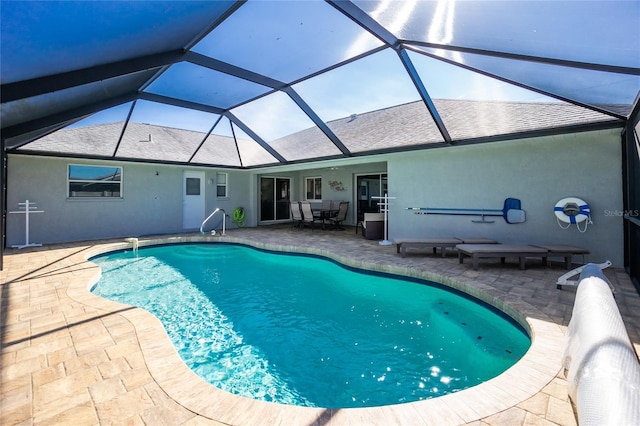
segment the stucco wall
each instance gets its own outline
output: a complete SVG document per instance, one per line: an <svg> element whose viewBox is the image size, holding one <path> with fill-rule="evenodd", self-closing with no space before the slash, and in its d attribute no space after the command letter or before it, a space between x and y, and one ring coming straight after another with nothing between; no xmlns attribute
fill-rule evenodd
<svg viewBox="0 0 640 426"><path fill-rule="evenodd" d="M273 171L266 173L256 173L255 180L257 183L262 176L279 177L286 177L291 179L290 199L298 201L306 198L306 188L305 186L306 178L313 177L318 177L322 178L322 198L326 200L343 201L350 201L349 209L347 213L347 219L344 223L348 225L355 225L357 222L356 217L354 188L356 175L386 173L386 163L378 161L364 164L342 164L337 167L322 167L308 166L303 170L277 171ZM343 184L338 187L332 187L330 183L335 181ZM320 206L320 201L312 202L315 206Z"/></svg>
<svg viewBox="0 0 640 426"><path fill-rule="evenodd" d="M229 174L228 199L217 199L215 193L215 169L199 169L205 171L206 215L219 206L231 214L235 207L242 206L247 210L247 226L257 226L259 179L261 175L292 177L292 198L304 199L304 177L319 176L323 177L323 195L331 199L354 201L354 176L358 174L388 171L389 195L396 198L391 202L389 218L389 238L428 236L490 237L504 243L559 243L587 247L591 252L587 261L600 262L611 260L617 266L623 265L623 238L622 211L622 181L621 146L619 130L604 131L383 155L373 156L368 164L354 158L354 164L341 163L337 169L311 164L298 164L296 169L259 171L224 170ZM31 242L44 243L127 236L182 232L182 171L198 169L163 165L87 161L10 155L8 161L8 210L16 210L18 201L34 200L45 213L34 217L31 224ZM66 196L66 176L68 163L113 164L123 166L124 199L120 200L69 200ZM455 216L416 215L405 207L436 207L501 209L506 197L519 198L526 213L526 223L508 225L502 217L492 217L493 223L473 223L475 217ZM569 196L579 197L590 204L593 222L583 234L574 225L565 230L559 227L552 209L559 200ZM24 243L24 216L8 214L7 219L7 246ZM335 191L327 184L331 180L342 181L345 191ZM354 209L351 205L347 224L355 224Z"/></svg>
<svg viewBox="0 0 640 426"><path fill-rule="evenodd" d="M396 197L390 213L389 226L389 238L426 236L459 237L489 237L505 243L555 243L575 245L587 248L592 252L586 260L599 263L609 259L617 266L623 265L623 229L622 218L614 213L622 210L622 178L620 131L611 130L478 145L472 145L399 154L389 157L388 164L390 195ZM526 223L508 225L502 217L487 218L495 223L472 223L481 218L462 216L418 215L404 208L411 207L473 208L502 209L506 197L519 198L526 213ZM558 200L571 196L581 198L591 206L593 224L582 234L574 225L564 230L559 227L553 209Z"/></svg>
<svg viewBox="0 0 640 426"><path fill-rule="evenodd" d="M28 199L37 203L38 208L45 212L30 216L30 243L48 243L155 234L183 232L182 223L182 182L184 170L199 170L194 168L150 164L109 162L10 155L7 164L8 172L7 211L17 210L18 203ZM67 168L68 164L118 165L123 167L123 199L67 199ZM216 199L215 169L207 169L205 173L205 210L207 215L217 207L221 207L231 214L235 207L242 206L250 210L254 207L249 196L250 182L246 173L239 171L228 171L228 199ZM24 215L7 214L7 246L25 243ZM227 221L227 227L234 227L233 222ZM209 225L217 225L214 219Z"/></svg>

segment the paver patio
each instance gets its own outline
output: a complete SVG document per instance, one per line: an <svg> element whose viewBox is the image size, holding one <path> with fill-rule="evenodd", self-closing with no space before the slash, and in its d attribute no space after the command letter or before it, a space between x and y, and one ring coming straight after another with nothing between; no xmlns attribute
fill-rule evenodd
<svg viewBox="0 0 640 426"><path fill-rule="evenodd" d="M480 425L547 424L572 425L576 423L560 364L566 327L570 319L575 289L556 290L556 278L566 272L563 263L555 263L548 267L535 263L522 272L515 263L488 262L477 272L468 265L460 265L455 254L447 257L410 253L403 259L392 246L383 246L348 231L318 231L291 229L288 225L228 230L226 236L181 235L139 239L141 246L150 242L219 241L244 242L264 248L293 249L327 255L352 265L435 280L464 290L496 305L527 322L535 334L532 348L522 361L499 377L476 387L431 400L385 407L335 410L285 406L255 401L228 394L206 383L189 370L177 355L159 321L145 311L99 298L86 290L97 279L99 270L87 257L116 248L128 247L124 239L51 245L21 250L7 249L3 269L0 273L1 410L0 425L56 424L104 425L277 424L289 425L328 424L471 424ZM640 349L640 298L623 269L607 269L605 273L616 289L616 299L637 353ZM607 259L588 259L598 263Z"/></svg>

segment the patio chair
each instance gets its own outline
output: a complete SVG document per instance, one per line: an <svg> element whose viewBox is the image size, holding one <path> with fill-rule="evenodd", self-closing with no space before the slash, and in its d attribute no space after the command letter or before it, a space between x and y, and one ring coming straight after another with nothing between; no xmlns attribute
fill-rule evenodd
<svg viewBox="0 0 640 426"><path fill-rule="evenodd" d="M349 203L348 201L340 202L337 214L334 216L327 219L333 225L331 229L338 230L342 230L346 229L342 226L342 222L346 220Z"/></svg>
<svg viewBox="0 0 640 426"><path fill-rule="evenodd" d="M331 210L332 200L322 200L322 203L320 208L313 211L314 216L318 219L323 219L328 216L328 215Z"/></svg>
<svg viewBox="0 0 640 426"><path fill-rule="evenodd" d="M384 236L384 213L364 213L362 222L360 224L362 227L362 234L364 238L369 240L376 239L382 239ZM357 226L356 228L356 234L357 232Z"/></svg>
<svg viewBox="0 0 640 426"><path fill-rule="evenodd" d="M290 201L290 205L292 222L292 227L297 226L295 227L302 228L302 224L303 218L301 211L299 202L297 201Z"/></svg>
<svg viewBox="0 0 640 426"><path fill-rule="evenodd" d="M311 226L312 230L313 230L315 223L322 220L321 218L314 216L310 203L307 201L301 201L300 204L300 208L302 215L301 225L300 223L301 228L307 225Z"/></svg>

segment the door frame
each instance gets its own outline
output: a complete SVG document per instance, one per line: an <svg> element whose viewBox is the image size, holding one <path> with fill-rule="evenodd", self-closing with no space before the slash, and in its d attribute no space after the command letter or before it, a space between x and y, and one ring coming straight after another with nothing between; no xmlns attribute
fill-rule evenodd
<svg viewBox="0 0 640 426"><path fill-rule="evenodd" d="M184 170L182 178L182 229L195 229L199 227L204 219L206 206L205 187L205 171ZM198 196L187 195L187 178L198 178L200 181L200 187ZM199 217L199 223L195 224L195 216ZM186 197L194 197L189 199Z"/></svg>
<svg viewBox="0 0 640 426"><path fill-rule="evenodd" d="M258 223L274 223L285 222L291 220L289 207L288 203L291 199L291 195L293 192L292 185L293 187L293 179L288 176L281 176L263 175L258 177L258 189L257 193L259 210L258 215ZM279 219L277 217L277 205L278 197L273 193L273 215L274 219L266 220L262 220L262 179L272 179L274 182L274 192L277 188L275 183L278 179L288 181L286 198L287 202L287 217Z"/></svg>
<svg viewBox="0 0 640 426"><path fill-rule="evenodd" d="M364 177L370 177L377 176L379 183L379 188L380 194L372 194L371 188L367 185L366 194L366 199L369 200L373 196L383 196L385 191L384 184L386 177L386 182L388 187L388 171L381 171L379 172L374 172L360 173L354 174L354 186L355 190L353 192L354 204L354 208L352 213L354 221L357 224L359 220L358 215L359 210L360 212L360 202L359 204L361 194L360 189L360 179Z"/></svg>

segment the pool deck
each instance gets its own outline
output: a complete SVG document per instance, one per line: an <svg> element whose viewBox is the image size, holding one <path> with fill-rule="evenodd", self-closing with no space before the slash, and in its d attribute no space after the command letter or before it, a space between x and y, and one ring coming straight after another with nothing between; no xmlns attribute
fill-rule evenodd
<svg viewBox="0 0 640 426"><path fill-rule="evenodd" d="M546 266L531 260L523 272L515 261L486 260L476 272L467 264L459 264L457 256L451 252L446 258L426 252L409 254L403 259L393 246L383 246L354 234L352 227L344 231L297 230L286 225L228 230L226 236L179 235L140 238L140 245L163 242L202 241L244 242L263 248L304 251L328 256L354 266L435 280L463 290L506 310L532 330L534 344L521 361L498 377L470 389L429 400L391 406L353 409L321 409L287 406L250 400L223 392L201 380L181 361L159 321L146 311L98 298L87 290L99 277L99 268L85 259L98 253L131 246L122 239L51 245L22 249L7 249L0 277L0 340L1 344L0 425L62 424L85 425L105 424L130 425L347 425L577 425L560 367L565 335L572 309L576 288L556 289L556 279L566 272L562 261ZM606 269L606 274L616 290L616 299L636 353L640 353L640 298L623 269ZM606 259L586 259L599 263Z"/></svg>

